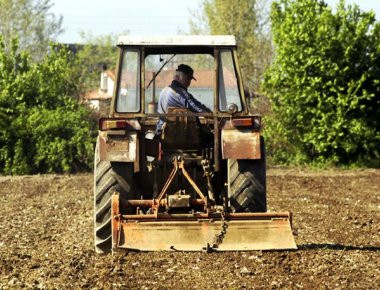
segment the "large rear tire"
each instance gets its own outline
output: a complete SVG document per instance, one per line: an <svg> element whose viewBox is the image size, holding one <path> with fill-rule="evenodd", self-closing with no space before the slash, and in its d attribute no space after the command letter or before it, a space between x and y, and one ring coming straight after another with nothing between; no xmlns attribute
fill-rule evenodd
<svg viewBox="0 0 380 290"><path fill-rule="evenodd" d="M112 251L111 219L111 201L112 195L116 192L120 193L120 198L132 198L133 167L133 163L111 162L99 160L98 149L98 144L95 151L94 170L94 235L95 251L98 253L106 253Z"/></svg>
<svg viewBox="0 0 380 290"><path fill-rule="evenodd" d="M230 210L233 212L266 212L267 208L266 195L266 171L265 148L264 139L260 138L261 146L261 159L249 160L235 160L229 159L227 163L228 169L228 191Z"/></svg>

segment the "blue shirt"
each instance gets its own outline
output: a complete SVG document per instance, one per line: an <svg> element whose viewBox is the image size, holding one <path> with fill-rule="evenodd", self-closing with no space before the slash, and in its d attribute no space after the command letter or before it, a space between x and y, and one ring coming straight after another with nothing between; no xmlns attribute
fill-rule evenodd
<svg viewBox="0 0 380 290"><path fill-rule="evenodd" d="M207 112L211 112L211 110L194 98L191 94L187 92L187 89L182 86L179 82L174 80L170 86L164 88L160 94L159 98L158 107L158 113L163 114L168 112L168 107L186 108L193 112L198 113ZM160 135L162 130L162 126L165 120L159 119L156 129L156 135Z"/></svg>

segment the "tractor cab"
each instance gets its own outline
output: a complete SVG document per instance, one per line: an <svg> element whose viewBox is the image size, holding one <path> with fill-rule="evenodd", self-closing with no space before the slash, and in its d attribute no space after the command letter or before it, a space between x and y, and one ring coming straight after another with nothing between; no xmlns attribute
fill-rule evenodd
<svg viewBox="0 0 380 290"><path fill-rule="evenodd" d="M247 107L245 103L244 94L239 68L236 59L236 44L233 36L207 36L159 37L151 38L127 36L119 38L119 45L120 49L118 79L115 94L114 103L111 108L111 114L120 115L134 113L145 114L152 117L157 113L157 103L160 92L171 83L174 72L179 64L186 64L193 68L195 79L189 87L189 92L197 99L208 107L215 115L228 113L228 105L235 104L237 108L236 113L248 113Z"/></svg>

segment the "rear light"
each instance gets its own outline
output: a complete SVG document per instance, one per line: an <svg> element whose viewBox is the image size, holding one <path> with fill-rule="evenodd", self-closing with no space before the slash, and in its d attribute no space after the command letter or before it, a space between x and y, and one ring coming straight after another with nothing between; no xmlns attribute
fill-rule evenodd
<svg viewBox="0 0 380 290"><path fill-rule="evenodd" d="M246 118L244 119L233 119L232 121L232 125L236 127L243 127L248 126L248 127L252 126L252 119L250 118Z"/></svg>
<svg viewBox="0 0 380 290"><path fill-rule="evenodd" d="M261 126L261 116L255 116L251 118L242 118L232 119L232 125L235 127L252 127L255 129L259 129Z"/></svg>
<svg viewBox="0 0 380 290"><path fill-rule="evenodd" d="M140 125L138 121L134 119L130 119L126 120L127 119L121 119L101 118L99 121L99 130L103 131L110 130L139 130L141 129Z"/></svg>
<svg viewBox="0 0 380 290"><path fill-rule="evenodd" d="M99 122L99 129L102 130L121 129L122 129L126 128L127 124L126 120L120 120L100 119Z"/></svg>

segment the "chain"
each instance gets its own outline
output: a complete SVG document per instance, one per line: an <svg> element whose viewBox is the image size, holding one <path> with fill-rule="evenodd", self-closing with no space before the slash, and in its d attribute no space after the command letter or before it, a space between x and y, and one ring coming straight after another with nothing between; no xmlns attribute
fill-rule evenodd
<svg viewBox="0 0 380 290"><path fill-rule="evenodd" d="M222 243L225 236L228 225L225 218L225 213L224 209L220 211L221 217L221 226L220 231L219 233L215 235L212 245L213 248L218 248L221 243Z"/></svg>

